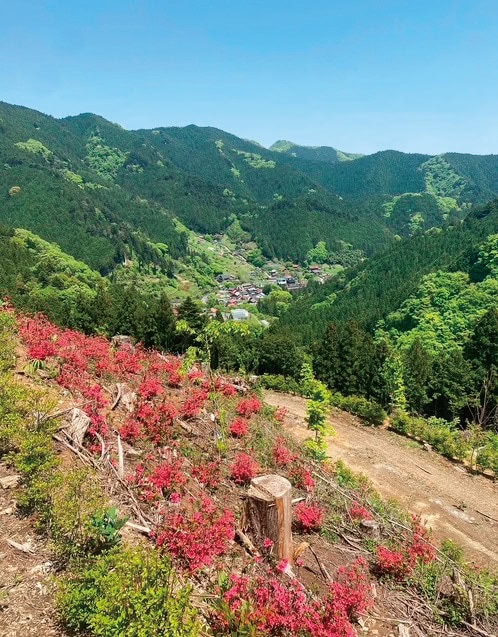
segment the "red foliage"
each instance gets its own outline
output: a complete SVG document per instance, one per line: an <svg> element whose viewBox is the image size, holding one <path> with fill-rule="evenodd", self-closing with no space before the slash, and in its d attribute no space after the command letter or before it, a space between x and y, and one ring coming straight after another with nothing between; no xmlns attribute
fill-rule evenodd
<svg viewBox="0 0 498 637"><path fill-rule="evenodd" d="M429 542L428 534L427 530L416 516L413 516L412 521L413 536L411 544L408 549L411 563L415 563L418 561L425 563L429 563L435 560L436 554L436 550Z"/></svg>
<svg viewBox="0 0 498 637"><path fill-rule="evenodd" d="M367 508L363 506L359 503L355 501L349 508L349 514L353 520L373 520L373 515Z"/></svg>
<svg viewBox="0 0 498 637"><path fill-rule="evenodd" d="M182 471L183 461L171 455L161 463L157 465L148 473L143 465L137 465L134 473L127 476L127 481L139 488L139 495L142 500L149 502L166 495L186 483L187 479L186 475Z"/></svg>
<svg viewBox="0 0 498 637"><path fill-rule="evenodd" d="M119 432L123 440L126 440L132 442L142 439L144 434L142 424L135 418L132 417L127 419L123 426L120 428Z"/></svg>
<svg viewBox="0 0 498 637"><path fill-rule="evenodd" d="M241 485L249 483L251 479L255 477L260 469L258 463L248 454L241 452L236 457L231 469L231 477L234 482Z"/></svg>
<svg viewBox="0 0 498 637"><path fill-rule="evenodd" d="M227 589L223 593L213 618L214 627L217 634L257 634L279 635L290 634L309 635L313 637L354 637L355 632L350 622L358 614L366 611L372 604L371 594L366 573L366 562L359 560L349 569L340 569L337 581L332 583L324 600L313 599L298 580L294 579L287 583L269 574L251 579L245 576L231 575Z"/></svg>
<svg viewBox="0 0 498 637"><path fill-rule="evenodd" d="M205 404L208 398L208 392L203 389L194 389L190 395L185 401L182 407L182 415L187 418L195 417L200 415L201 411Z"/></svg>
<svg viewBox="0 0 498 637"><path fill-rule="evenodd" d="M231 397L236 396L238 392L235 386L225 381L221 380L217 389L219 391L225 396L227 397Z"/></svg>
<svg viewBox="0 0 498 637"><path fill-rule="evenodd" d="M123 344L114 353L114 364L117 375L126 377L126 376L140 373L142 360L138 349L129 344Z"/></svg>
<svg viewBox="0 0 498 637"><path fill-rule="evenodd" d="M249 425L248 421L241 417L237 417L232 422L229 429L231 434L237 437L243 437L247 435L249 431Z"/></svg>
<svg viewBox="0 0 498 637"><path fill-rule="evenodd" d="M200 384L204 382L205 380L205 376L203 372L194 366L188 373L187 377L190 382Z"/></svg>
<svg viewBox="0 0 498 637"><path fill-rule="evenodd" d="M413 535L408 539L406 544L401 550L393 550L384 546L378 546L376 550L377 556L375 567L379 575L387 575L399 580L403 579L411 574L418 562L429 563L435 559L436 553L434 547L429 543L427 530L422 525L418 519L414 516L412 520L412 525Z"/></svg>
<svg viewBox="0 0 498 637"><path fill-rule="evenodd" d="M169 437L172 425L178 414L176 406L162 399L158 404L151 401L144 401L137 404L133 414L120 429L120 433L122 437L130 442L141 439L147 439L157 444L163 442Z"/></svg>
<svg viewBox="0 0 498 637"><path fill-rule="evenodd" d="M284 467L290 464L296 460L297 456L290 451L285 445L285 441L282 437L278 437L275 445L273 449L273 457L276 465L280 467Z"/></svg>
<svg viewBox="0 0 498 637"><path fill-rule="evenodd" d="M396 579L402 579L410 572L410 566L406 559L406 555L401 552L392 550L384 546L376 546L376 556L377 558L376 569L380 575L385 575L393 577Z"/></svg>
<svg viewBox="0 0 498 637"><path fill-rule="evenodd" d="M276 421L281 423L284 422L285 418L287 414L287 409L284 407L279 407L275 412L274 417Z"/></svg>
<svg viewBox="0 0 498 637"><path fill-rule="evenodd" d="M306 532L319 531L325 518L325 510L316 503L299 502L295 509L295 518L300 529Z"/></svg>
<svg viewBox="0 0 498 637"><path fill-rule="evenodd" d="M347 626L348 620L356 619L360 613L365 613L373 604L372 593L367 574L368 563L362 558L358 558L351 566L338 568L338 580L329 585L330 594L325 603L325 614L328 630L334 630L336 626Z"/></svg>
<svg viewBox="0 0 498 637"><path fill-rule="evenodd" d="M304 489L309 493L313 493L316 485L316 483L312 476L311 472L303 466L295 466L290 469L289 473L289 477L293 485L297 488Z"/></svg>
<svg viewBox="0 0 498 637"><path fill-rule="evenodd" d="M255 395L246 399L242 399L237 406L237 412L239 415L248 417L252 415L260 412L262 407L261 403Z"/></svg>
<svg viewBox="0 0 498 637"><path fill-rule="evenodd" d="M233 513L228 510L219 510L210 498L205 498L200 502L190 501L192 511L174 512L170 513L165 516L161 530L157 538L157 545L166 549L179 560L181 564L191 572L212 564L215 558L225 553L234 537L235 533L235 521Z"/></svg>
<svg viewBox="0 0 498 637"><path fill-rule="evenodd" d="M164 494L165 491L170 491L172 488L180 486L186 483L186 477L182 470L183 462L179 459L170 459L156 466L152 474L148 476L148 481Z"/></svg>
<svg viewBox="0 0 498 637"><path fill-rule="evenodd" d="M193 467L192 474L202 485L209 489L217 489L221 480L220 463L217 461L213 461L202 464Z"/></svg>
<svg viewBox="0 0 498 637"><path fill-rule="evenodd" d="M159 395L163 391L163 387L161 383L155 378L149 378L143 380L139 387L137 392L139 397L145 400L150 400L155 397Z"/></svg>

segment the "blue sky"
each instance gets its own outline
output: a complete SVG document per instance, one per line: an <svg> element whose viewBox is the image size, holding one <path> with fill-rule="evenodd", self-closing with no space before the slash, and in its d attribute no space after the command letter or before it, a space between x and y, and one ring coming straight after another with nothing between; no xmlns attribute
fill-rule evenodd
<svg viewBox="0 0 498 637"><path fill-rule="evenodd" d="M448 151L498 154L498 2L494 0L341 0L182 0L135 0L65 0L0 0L2 35L0 39L0 100L28 106L59 117L80 112L95 112L128 128L146 128L164 125L212 125L267 145L282 138L309 145L331 145L347 151L368 153L387 148L416 152L438 153Z"/></svg>

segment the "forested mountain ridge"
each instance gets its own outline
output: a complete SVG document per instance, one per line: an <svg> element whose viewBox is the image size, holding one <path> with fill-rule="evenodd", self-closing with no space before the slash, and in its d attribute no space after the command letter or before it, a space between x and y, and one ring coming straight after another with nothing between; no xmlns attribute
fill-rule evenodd
<svg viewBox="0 0 498 637"><path fill-rule="evenodd" d="M270 150L307 160L316 161L323 161L331 163L352 160L362 156L361 154L351 153L347 153L329 146L302 146L286 140L279 140L270 146Z"/></svg>
<svg viewBox="0 0 498 637"><path fill-rule="evenodd" d="M26 108L0 103L0 184L5 194L0 220L14 227L25 227L49 241L57 241L64 250L104 273L132 256L166 270L171 269L171 259L184 259L187 252L187 239L175 223L176 218L197 233L224 233L236 221L267 257L303 261L320 240L325 242L329 261L341 263L343 250L359 250L368 257L390 245L397 235L404 236L453 223L466 216L468 203L486 200L498 193L498 159L494 156L448 155L435 157L386 151L348 161L311 160L268 149L215 128L192 126L129 131L98 116L87 113L58 120Z"/></svg>
<svg viewBox="0 0 498 637"><path fill-rule="evenodd" d="M292 377L298 386L308 359L312 361L315 374L340 398L342 392L358 414L368 412L377 423L387 411L455 419L462 426L470 422L495 428L498 399L494 342L498 342L497 293L498 201L479 206L475 203L498 193L498 157L450 154L435 156L387 151L346 161L314 161L270 150L217 129L193 126L130 131L90 113L58 120L27 109L0 104L0 189L2 195L0 243L6 257L0 260L5 292L23 309L47 311L55 321L89 331L130 334L144 343L184 352L191 347L200 348L213 367ZM175 318L168 297L191 279L213 282L228 263L213 256L228 236L234 239L237 251L251 252L251 267L274 257L299 263L337 265L346 268L323 285L312 282L298 297L270 286L255 311L271 320L237 326L231 321L208 321L205 310L185 294ZM214 315L225 306L214 299ZM372 398L378 405L364 407Z"/></svg>
<svg viewBox="0 0 498 637"><path fill-rule="evenodd" d="M365 329L373 330L377 323L399 307L416 289L424 275L437 271L463 271L477 277L479 269L477 264L479 247L488 236L498 232L498 200L471 211L463 222L445 230L436 230L405 239L392 245L389 249L366 261L356 268L351 269L322 285L311 284L296 300L289 310L281 319L281 328L290 328L306 342L311 342L322 334L329 322L355 320Z"/></svg>

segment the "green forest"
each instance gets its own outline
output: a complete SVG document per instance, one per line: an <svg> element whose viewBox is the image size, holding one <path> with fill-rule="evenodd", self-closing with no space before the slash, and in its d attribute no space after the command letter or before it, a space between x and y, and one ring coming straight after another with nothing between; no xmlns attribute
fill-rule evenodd
<svg viewBox="0 0 498 637"><path fill-rule="evenodd" d="M270 385L298 392L304 373L312 372L329 390L331 402L376 423L389 416L398 431L429 438L448 455L465 454L470 443L460 436L465 430L479 442L498 429L498 357L498 157L454 154L435 156L388 151L362 156L327 147L310 148L280 141L268 149L215 128L191 126L129 131L94 114L84 114L59 120L22 107L0 103L0 294L25 311L45 313L55 323L90 333L130 335L144 344L183 354L193 349L214 368L262 375ZM209 318L200 296L214 289L214 278L227 264L217 257L212 237L235 240L235 251L245 244L253 264L263 265L271 260L307 267L311 263L336 266L335 274L324 281L310 279L307 286L293 295L268 287L253 314L259 319L241 323L223 320L223 305ZM493 467L498 453L489 449L495 438L482 446L480 462ZM207 248L198 251L204 236Z"/></svg>

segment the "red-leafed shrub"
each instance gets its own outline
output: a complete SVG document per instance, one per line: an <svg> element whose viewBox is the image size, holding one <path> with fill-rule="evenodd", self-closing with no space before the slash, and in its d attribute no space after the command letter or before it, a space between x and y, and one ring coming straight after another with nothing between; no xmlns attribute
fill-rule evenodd
<svg viewBox="0 0 498 637"><path fill-rule="evenodd" d="M143 380L138 389L138 393L139 397L145 400L150 400L155 397L162 393L163 389L161 382L154 378L150 378Z"/></svg>
<svg viewBox="0 0 498 637"><path fill-rule="evenodd" d="M408 549L410 561L414 564L418 561L425 563L428 563L434 561L436 554L436 550L429 542L428 532L417 517L413 515L412 520L412 525L413 535L411 543Z"/></svg>
<svg viewBox="0 0 498 637"><path fill-rule="evenodd" d="M241 452L236 457L234 462L231 467L231 477L234 482L241 485L249 483L257 474L260 469L258 464L250 455Z"/></svg>
<svg viewBox="0 0 498 637"><path fill-rule="evenodd" d="M47 359L56 355L56 348L53 342L44 342L37 344L33 344L28 347L28 357L32 359L37 360L43 361Z"/></svg>
<svg viewBox="0 0 498 637"><path fill-rule="evenodd" d="M249 425L248 421L241 417L237 417L231 422L229 429L231 434L237 437L243 437L247 435L249 431Z"/></svg>
<svg viewBox="0 0 498 637"><path fill-rule="evenodd" d="M186 483L187 479L182 470L183 463L179 458L170 457L160 464L155 466L152 471L148 472L142 464L137 466L134 473L127 476L127 480L132 484L138 488L140 498L146 502L150 502L167 495L174 490Z"/></svg>
<svg viewBox="0 0 498 637"><path fill-rule="evenodd" d="M293 485L297 488L304 489L309 493L313 493L316 485L316 483L309 470L302 466L295 466L290 469L289 473L289 477Z"/></svg>
<svg viewBox="0 0 498 637"><path fill-rule="evenodd" d="M203 389L196 389L191 392L190 396L186 399L182 407L182 415L187 418L195 417L200 415L201 411L205 404L208 398L208 393Z"/></svg>
<svg viewBox="0 0 498 637"><path fill-rule="evenodd" d="M412 520L412 536L407 538L404 546L398 550L393 550L384 546L378 546L376 550L376 559L375 568L380 575L387 575L399 580L403 579L411 574L419 562L430 563L435 559L436 555L435 549L429 542L427 530L423 527L419 520L414 516Z"/></svg>
<svg viewBox="0 0 498 637"><path fill-rule="evenodd" d="M290 451L285 444L285 440L281 437L278 437L275 445L273 449L273 457L276 465L280 467L284 467L290 464L296 460L297 456Z"/></svg>
<svg viewBox="0 0 498 637"><path fill-rule="evenodd" d="M157 543L160 547L164 546L170 553L178 559L183 566L191 572L212 564L215 558L225 553L234 537L235 533L235 520L232 511L218 509L210 498L205 498L200 502L189 501L193 510L169 513L165 516L161 530L157 537Z"/></svg>
<svg viewBox="0 0 498 637"><path fill-rule="evenodd" d="M295 513L295 517L298 527L305 532L318 531L320 530L325 518L325 511L316 503L301 502L296 506Z"/></svg>
<svg viewBox="0 0 498 637"><path fill-rule="evenodd" d="M325 615L328 630L337 630L338 625L347 626L348 620L356 619L359 615L366 612L373 604L372 592L368 577L368 565L365 559L359 557L351 566L338 568L337 580L329 584L329 595L325 602Z"/></svg>
<svg viewBox="0 0 498 637"><path fill-rule="evenodd" d="M198 384L202 384L205 380L205 376L203 372L194 366L188 373L187 377L190 382Z"/></svg>
<svg viewBox="0 0 498 637"><path fill-rule="evenodd" d="M163 494L173 489L186 483L186 477L182 470L182 460L172 458L155 467L153 471L148 477L148 482L154 486L159 491Z"/></svg>
<svg viewBox="0 0 498 637"><path fill-rule="evenodd" d="M261 403L257 397L253 396L246 399L242 399L237 406L237 412L239 415L248 417L252 415L260 412L262 407Z"/></svg>
<svg viewBox="0 0 498 637"><path fill-rule="evenodd" d="M143 428L141 423L136 419L130 416L126 421L120 429L119 432L123 440L125 440L131 443L139 440L143 438Z"/></svg>
<svg viewBox="0 0 498 637"><path fill-rule="evenodd" d="M202 485L209 489L217 489L221 481L220 463L217 461L213 461L202 464L193 467L192 474Z"/></svg>
<svg viewBox="0 0 498 637"><path fill-rule="evenodd" d="M212 624L216 635L236 634L253 635L307 635L311 637L355 637L356 634L351 624L351 620L371 607L372 603L371 591L368 581L365 560L358 560L352 567L340 569L338 573L338 580L330 585L328 594L321 600L314 599L297 579L283 581L269 573L265 576L251 577L232 575L221 592L212 617Z"/></svg>
<svg viewBox="0 0 498 637"><path fill-rule="evenodd" d="M376 570L380 575L389 576L399 580L407 576L411 569L411 567L406 557L406 555L399 551L395 551L383 546L376 546Z"/></svg>
<svg viewBox="0 0 498 637"><path fill-rule="evenodd" d="M275 412L274 417L276 421L281 423L284 422L285 418L287 414L287 409L284 407L279 407Z"/></svg>
<svg viewBox="0 0 498 637"><path fill-rule="evenodd" d="M114 366L117 374L125 377L129 375L138 374L141 370L142 357L139 348L133 346L129 344L122 344L114 354Z"/></svg>
<svg viewBox="0 0 498 637"><path fill-rule="evenodd" d="M219 390L223 395L227 397L231 397L236 396L238 392L236 387L233 384L223 381L219 384Z"/></svg>
<svg viewBox="0 0 498 637"><path fill-rule="evenodd" d="M359 503L355 501L349 508L349 514L353 520L373 520L373 515L367 508L363 506Z"/></svg>

